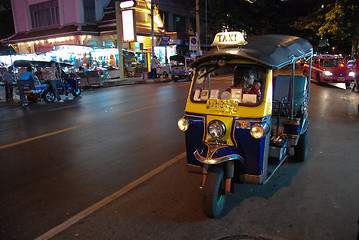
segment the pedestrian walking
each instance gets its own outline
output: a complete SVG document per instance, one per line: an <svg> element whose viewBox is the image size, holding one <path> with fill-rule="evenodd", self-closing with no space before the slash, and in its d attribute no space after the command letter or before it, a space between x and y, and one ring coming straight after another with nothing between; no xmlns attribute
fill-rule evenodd
<svg viewBox="0 0 359 240"><path fill-rule="evenodd" d="M358 92L359 90L359 54L356 55L356 59L355 63L356 65L354 69L355 71L355 81L354 85L352 89L353 92Z"/></svg>
<svg viewBox="0 0 359 240"><path fill-rule="evenodd" d="M5 87L5 91L6 101L13 101L13 84L15 80L15 74L14 74L12 66L11 66L9 67L8 67L7 71L3 73L2 79L4 83Z"/></svg>
<svg viewBox="0 0 359 240"><path fill-rule="evenodd" d="M154 55L151 60L150 62L151 74L151 78L156 78L157 74L157 68L158 64L157 57Z"/></svg>
<svg viewBox="0 0 359 240"><path fill-rule="evenodd" d="M51 67L48 69L45 75L45 79L48 80L53 92L60 103L64 102L61 98L58 92L57 88L58 86L62 86L62 82L60 79L60 75L59 70L56 65L56 63L52 63Z"/></svg>

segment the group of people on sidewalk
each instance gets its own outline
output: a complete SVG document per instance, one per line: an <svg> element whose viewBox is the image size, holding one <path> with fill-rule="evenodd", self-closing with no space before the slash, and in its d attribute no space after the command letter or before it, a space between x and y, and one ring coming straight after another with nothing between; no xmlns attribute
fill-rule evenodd
<svg viewBox="0 0 359 240"><path fill-rule="evenodd" d="M43 80L43 74L40 69L34 74L31 66L26 67L26 72L22 73L17 80L17 86L19 91L19 95L21 103L21 106L25 106L29 105L25 101L25 85L29 85L28 89L30 93L38 93L35 89L35 80L39 80L39 79ZM14 100L13 98L15 77L12 65L6 69L8 70L1 76L0 74L0 78L4 83L5 91L5 95L6 101L11 102ZM59 84L60 75L59 70L54 63L49 70L46 75L47 75L46 80L48 80L55 95L59 102L65 102L61 98L58 93L57 88Z"/></svg>

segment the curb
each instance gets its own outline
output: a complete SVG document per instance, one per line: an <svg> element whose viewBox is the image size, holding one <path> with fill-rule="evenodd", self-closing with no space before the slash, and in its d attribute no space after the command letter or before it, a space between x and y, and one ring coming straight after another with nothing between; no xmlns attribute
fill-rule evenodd
<svg viewBox="0 0 359 240"><path fill-rule="evenodd" d="M153 79L139 80L138 79L137 84L141 84L154 83L158 83L169 82L172 80L169 78L155 78L157 79Z"/></svg>
<svg viewBox="0 0 359 240"><path fill-rule="evenodd" d="M103 82L103 87L110 87L115 86L130 85L140 84L159 83L168 82L173 81L169 78L161 78L151 79L133 78L128 78L124 79L115 79L107 80Z"/></svg>

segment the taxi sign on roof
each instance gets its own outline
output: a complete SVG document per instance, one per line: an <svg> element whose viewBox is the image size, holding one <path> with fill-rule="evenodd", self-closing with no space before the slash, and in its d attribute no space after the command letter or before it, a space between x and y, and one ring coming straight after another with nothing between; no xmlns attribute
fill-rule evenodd
<svg viewBox="0 0 359 240"><path fill-rule="evenodd" d="M244 39L243 34L240 32L220 32L222 33L217 33L212 44L212 46L219 46L238 45L244 45L247 43Z"/></svg>

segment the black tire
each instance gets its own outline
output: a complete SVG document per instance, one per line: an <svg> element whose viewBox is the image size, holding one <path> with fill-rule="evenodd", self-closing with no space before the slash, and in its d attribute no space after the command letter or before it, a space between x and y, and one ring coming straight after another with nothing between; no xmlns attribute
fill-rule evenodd
<svg viewBox="0 0 359 240"><path fill-rule="evenodd" d="M308 139L309 133L309 129L307 129L304 133L300 135L297 145L294 148L294 160L297 162L303 162L305 161L307 157Z"/></svg>
<svg viewBox="0 0 359 240"><path fill-rule="evenodd" d="M225 183L224 172L222 168L217 166L211 166L208 170L206 180L204 184L203 191L203 211L208 217L213 218L217 217L220 214L224 207L226 198L225 191Z"/></svg>
<svg viewBox="0 0 359 240"><path fill-rule="evenodd" d="M50 89L45 89L42 96L45 102L49 103L50 102L54 102L56 98L56 97L52 90Z"/></svg>
<svg viewBox="0 0 359 240"><path fill-rule="evenodd" d="M316 83L319 85L321 85L320 76L320 74L317 74L316 77Z"/></svg>
<svg viewBox="0 0 359 240"><path fill-rule="evenodd" d="M72 95L76 97L79 96L80 96L81 92L82 92L81 88L78 87L77 91L72 93Z"/></svg>

